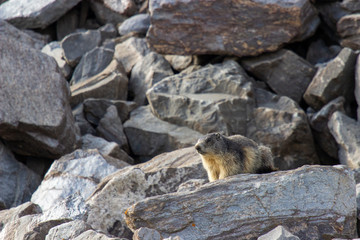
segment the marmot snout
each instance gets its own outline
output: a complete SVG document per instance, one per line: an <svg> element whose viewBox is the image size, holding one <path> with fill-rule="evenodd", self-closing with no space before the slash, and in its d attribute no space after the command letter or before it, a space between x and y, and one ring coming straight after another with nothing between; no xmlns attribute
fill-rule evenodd
<svg viewBox="0 0 360 240"><path fill-rule="evenodd" d="M227 137L219 133L212 133L200 138L195 146L195 148L202 158L203 165L207 172L208 173L209 181L213 181L218 179L222 179L228 176L244 173L266 173L275 171L271 150L268 147L258 144L252 140L240 135L235 135Z"/></svg>

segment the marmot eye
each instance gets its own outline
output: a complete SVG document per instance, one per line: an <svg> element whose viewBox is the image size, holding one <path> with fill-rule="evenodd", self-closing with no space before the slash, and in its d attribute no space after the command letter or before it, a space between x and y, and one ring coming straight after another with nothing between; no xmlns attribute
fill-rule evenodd
<svg viewBox="0 0 360 240"><path fill-rule="evenodd" d="M208 143L212 140L209 138L208 138L204 141L207 143Z"/></svg>

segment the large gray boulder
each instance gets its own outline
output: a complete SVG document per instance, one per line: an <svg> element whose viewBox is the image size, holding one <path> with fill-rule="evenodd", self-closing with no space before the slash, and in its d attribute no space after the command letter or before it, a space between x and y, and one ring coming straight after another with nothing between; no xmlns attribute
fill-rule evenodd
<svg viewBox="0 0 360 240"><path fill-rule="evenodd" d="M341 44L344 47L348 47L353 49L356 50L360 49L360 34L358 28L358 27L360 23L360 13L356 13L356 14L347 15L343 17L338 21L337 26L337 30L340 36L342 37Z"/></svg>
<svg viewBox="0 0 360 240"><path fill-rule="evenodd" d="M206 184L194 191L167 194L145 199L134 204L126 211L125 216L128 227L133 231L141 227L148 227L156 230L165 238L171 236L179 236L184 239L253 239L268 232L275 226L282 225L301 239L321 239L325 236L330 239L335 237L352 238L356 237L356 200L354 176L350 170L342 166L337 167L321 166L307 166L296 170L259 175L251 174L243 174Z"/></svg>
<svg viewBox="0 0 360 240"><path fill-rule="evenodd" d="M242 59L241 63L244 68L260 80L266 82L273 91L279 95L290 97L295 101L299 103L302 99L304 93L315 74L316 70L311 64L290 50L282 49L274 53L268 53L257 57Z"/></svg>
<svg viewBox="0 0 360 240"><path fill-rule="evenodd" d="M135 13L136 9L136 5L134 1L132 0L123 0L119 1L107 0L90 0L90 6L99 21L104 24L107 23L111 23L116 24L120 23L126 19L127 17L131 16Z"/></svg>
<svg viewBox="0 0 360 240"><path fill-rule="evenodd" d="M152 0L150 4L151 25L147 35L148 42L155 51L164 54L193 55L207 54L232 55L242 56L257 55L263 52L276 50L286 43L305 39L314 33L320 21L315 8L306 0L282 0L266 1L262 0L250 1L243 1L231 0L218 2L214 1L210 2L206 0L195 1L183 0L178 1L168 0Z"/></svg>
<svg viewBox="0 0 360 240"><path fill-rule="evenodd" d="M137 14L127 19L119 26L118 31L120 35L125 35L133 32L145 35L150 25L150 18L149 14Z"/></svg>
<svg viewBox="0 0 360 240"><path fill-rule="evenodd" d="M0 136L7 144L10 149L15 152L22 155L50 158L54 159L67 153L73 151L77 144L78 138L78 129L76 128L69 103L69 89L66 81L57 66L57 64L53 58L40 52L40 51L18 43L16 39L5 35L1 35L0 40L0 45L5 47L1 49L0 64Z"/></svg>
<svg viewBox="0 0 360 240"><path fill-rule="evenodd" d="M17 27L22 28L44 28L54 22L58 19L68 11L80 2L82 0L39 0L35 1L17 0L10 0L0 5L0 18L7 21Z"/></svg>
<svg viewBox="0 0 360 240"><path fill-rule="evenodd" d="M246 135L247 124L252 115L254 105L252 81L253 81L235 61L227 61L223 63L215 65L209 65L189 74L179 74L165 78L147 91L147 96L152 112L159 118L165 121L182 126L186 126L204 134L216 131L221 131L228 135L237 134L235 133Z"/></svg>

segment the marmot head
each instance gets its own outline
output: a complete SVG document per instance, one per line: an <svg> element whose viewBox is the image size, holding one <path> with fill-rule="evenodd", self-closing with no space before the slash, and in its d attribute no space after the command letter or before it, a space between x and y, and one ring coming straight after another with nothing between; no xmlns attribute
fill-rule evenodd
<svg viewBox="0 0 360 240"><path fill-rule="evenodd" d="M203 155L210 154L218 154L224 151L225 150L226 142L225 144L226 137L219 133L212 133L204 136L199 139L195 146L195 148L199 154Z"/></svg>

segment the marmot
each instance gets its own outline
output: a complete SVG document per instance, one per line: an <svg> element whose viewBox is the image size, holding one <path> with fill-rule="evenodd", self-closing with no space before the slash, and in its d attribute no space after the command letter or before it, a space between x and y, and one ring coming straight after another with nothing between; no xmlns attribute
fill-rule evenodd
<svg viewBox="0 0 360 240"><path fill-rule="evenodd" d="M270 148L262 145L259 145L254 141L241 135L235 135L227 137L219 133L211 133L200 138L195 146L195 148L202 158L202 163L208 174L209 180L211 182L218 179L222 179L228 176L244 173L268 173L276 170L274 166L272 154Z"/></svg>

